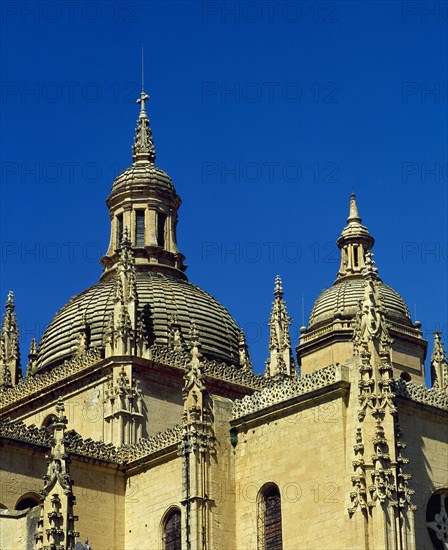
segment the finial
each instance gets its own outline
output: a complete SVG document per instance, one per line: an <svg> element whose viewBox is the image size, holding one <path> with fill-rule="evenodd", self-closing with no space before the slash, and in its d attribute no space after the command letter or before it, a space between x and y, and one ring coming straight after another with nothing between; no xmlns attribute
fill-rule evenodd
<svg viewBox="0 0 448 550"><path fill-rule="evenodd" d="M365 266L363 272L362 271L363 275L366 279L377 279L378 277L378 270L375 266L375 264L371 250L367 250L365 253Z"/></svg>
<svg viewBox="0 0 448 550"><path fill-rule="evenodd" d="M277 297L282 298L283 296L283 290L281 278L278 274L275 279L274 296Z"/></svg>
<svg viewBox="0 0 448 550"><path fill-rule="evenodd" d="M60 418L62 417L64 412L65 412L65 408L64 403L61 396L59 396L56 406L56 412L58 413L58 417Z"/></svg>
<svg viewBox="0 0 448 550"><path fill-rule="evenodd" d="M433 331L434 339L434 344L433 348L432 361L439 362L447 361L447 357L442 340L440 331Z"/></svg>
<svg viewBox="0 0 448 550"><path fill-rule="evenodd" d="M190 341L192 346L197 346L199 343L199 336L197 327L195 323L194 322L191 324L190 331Z"/></svg>
<svg viewBox="0 0 448 550"><path fill-rule="evenodd" d="M37 343L35 338L32 338L30 345L29 355L36 355L37 353Z"/></svg>
<svg viewBox="0 0 448 550"><path fill-rule="evenodd" d="M121 243L121 247L130 246L131 243L129 233L129 228L126 226L125 225L123 232Z"/></svg>
<svg viewBox="0 0 448 550"><path fill-rule="evenodd" d="M140 97L137 101L140 105L140 110L133 147L133 158L134 162L149 162L154 164L155 158L155 148L149 121L146 110L146 103L149 99L149 95L144 90L144 54L143 43L142 46L142 88Z"/></svg>
<svg viewBox="0 0 448 550"><path fill-rule="evenodd" d="M6 305L5 304L6 309L10 309L10 310L15 308L14 299L14 295L13 291L9 291L7 298Z"/></svg>
<svg viewBox="0 0 448 550"><path fill-rule="evenodd" d="M253 370L252 363L249 354L248 347L245 335L243 329L239 329L239 343L238 347L239 353L239 366L244 370Z"/></svg>
<svg viewBox="0 0 448 550"><path fill-rule="evenodd" d="M356 199L354 192L352 192L350 198L350 209L349 216L347 220L347 223L361 223L362 219L359 215L358 210Z"/></svg>

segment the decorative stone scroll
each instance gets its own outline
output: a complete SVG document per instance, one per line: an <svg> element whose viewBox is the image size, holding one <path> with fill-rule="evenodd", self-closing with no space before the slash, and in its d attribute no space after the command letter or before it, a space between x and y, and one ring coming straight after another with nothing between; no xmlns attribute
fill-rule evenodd
<svg viewBox="0 0 448 550"><path fill-rule="evenodd" d="M284 378L277 381L272 380L269 386L257 392L250 396L246 396L241 399L234 402L232 415L233 419L247 415L266 408L274 404L279 403L314 390L323 388L336 382L342 380L342 369L345 368L337 364L325 368L303 376L295 378Z"/></svg>

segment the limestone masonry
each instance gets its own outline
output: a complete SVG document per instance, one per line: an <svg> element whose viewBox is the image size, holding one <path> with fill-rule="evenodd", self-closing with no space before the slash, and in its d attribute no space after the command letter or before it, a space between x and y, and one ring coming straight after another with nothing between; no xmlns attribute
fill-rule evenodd
<svg viewBox="0 0 448 550"><path fill-rule="evenodd" d="M142 91L133 150L133 165L116 177L107 201L111 222L110 241L99 282L70 300L56 315L38 344L32 340L26 367L22 372L13 292L8 294L0 339L0 550L163 550L289 550L313 549L418 550L448 550L448 362L440 333L435 333L431 359L431 389L425 386L424 364L428 347L418 322L413 322L402 296L382 281L372 255L374 239L362 222L354 194L350 198L348 222L337 241L342 258L335 282L316 299L308 324L300 330L300 342L294 351L289 332L289 319L280 276L275 281L265 375L255 375L244 335L223 305L186 279L184 257L178 249L176 231L180 199L168 174L155 166L156 152L146 108L148 96Z"/></svg>

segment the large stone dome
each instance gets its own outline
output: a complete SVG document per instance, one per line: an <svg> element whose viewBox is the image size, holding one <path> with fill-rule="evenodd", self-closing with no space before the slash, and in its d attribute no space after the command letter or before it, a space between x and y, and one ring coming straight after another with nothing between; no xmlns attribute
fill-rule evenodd
<svg viewBox="0 0 448 550"><path fill-rule="evenodd" d="M238 362L238 352L239 330L228 311L215 299L205 291L185 280L156 272L136 273L136 285L138 297L138 310L143 311L146 321L146 333L149 343L167 345L172 317L176 316L182 333L187 343L191 323L195 323L198 331L203 353L208 358L235 364ZM90 347L103 347L108 323L114 307L115 278L107 278L74 297L58 312L45 332L39 347L36 370L48 369L71 357L76 351L79 334L85 322L90 329Z"/></svg>
<svg viewBox="0 0 448 550"><path fill-rule="evenodd" d="M339 281L333 286L323 291L315 302L310 315L308 331L311 331L330 322L336 318L344 320L349 320L354 318L359 308L359 302L363 299L365 287L365 283L364 279L354 278ZM402 297L393 288L380 282L378 287L385 311L386 318L391 321L399 324L411 327L413 326L408 309Z"/></svg>
<svg viewBox="0 0 448 550"><path fill-rule="evenodd" d="M108 250L101 261L104 267L100 282L74 297L57 313L45 332L40 343L33 372L51 369L78 353L94 348L104 348L105 357L142 354L142 340L148 345L179 346L190 347L190 330L195 326L203 355L207 358L227 363L239 364L240 331L228 311L208 293L188 281L185 272L184 257L178 250L176 232L180 200L169 174L155 166L155 148L145 106L148 97L143 91L139 100L140 110L133 147L133 164L115 178L107 202L110 211L111 231Z"/></svg>

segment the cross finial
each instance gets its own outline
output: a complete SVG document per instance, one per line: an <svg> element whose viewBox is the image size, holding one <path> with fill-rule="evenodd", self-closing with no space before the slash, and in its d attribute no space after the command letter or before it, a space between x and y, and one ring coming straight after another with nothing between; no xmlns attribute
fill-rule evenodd
<svg viewBox="0 0 448 550"><path fill-rule="evenodd" d="M141 109L140 112L140 116L145 116L146 114L146 107L145 103L148 99L149 101L149 95L147 94L142 90L140 98L135 101L140 104Z"/></svg>
<svg viewBox="0 0 448 550"><path fill-rule="evenodd" d="M140 96L137 101L140 105L140 113L137 121L137 125L133 148L133 160L136 162L149 162L153 164L155 160L155 149L149 121L146 110L146 101L148 101L150 97L144 90L144 49L142 43L141 47L142 65L141 70L142 88Z"/></svg>

